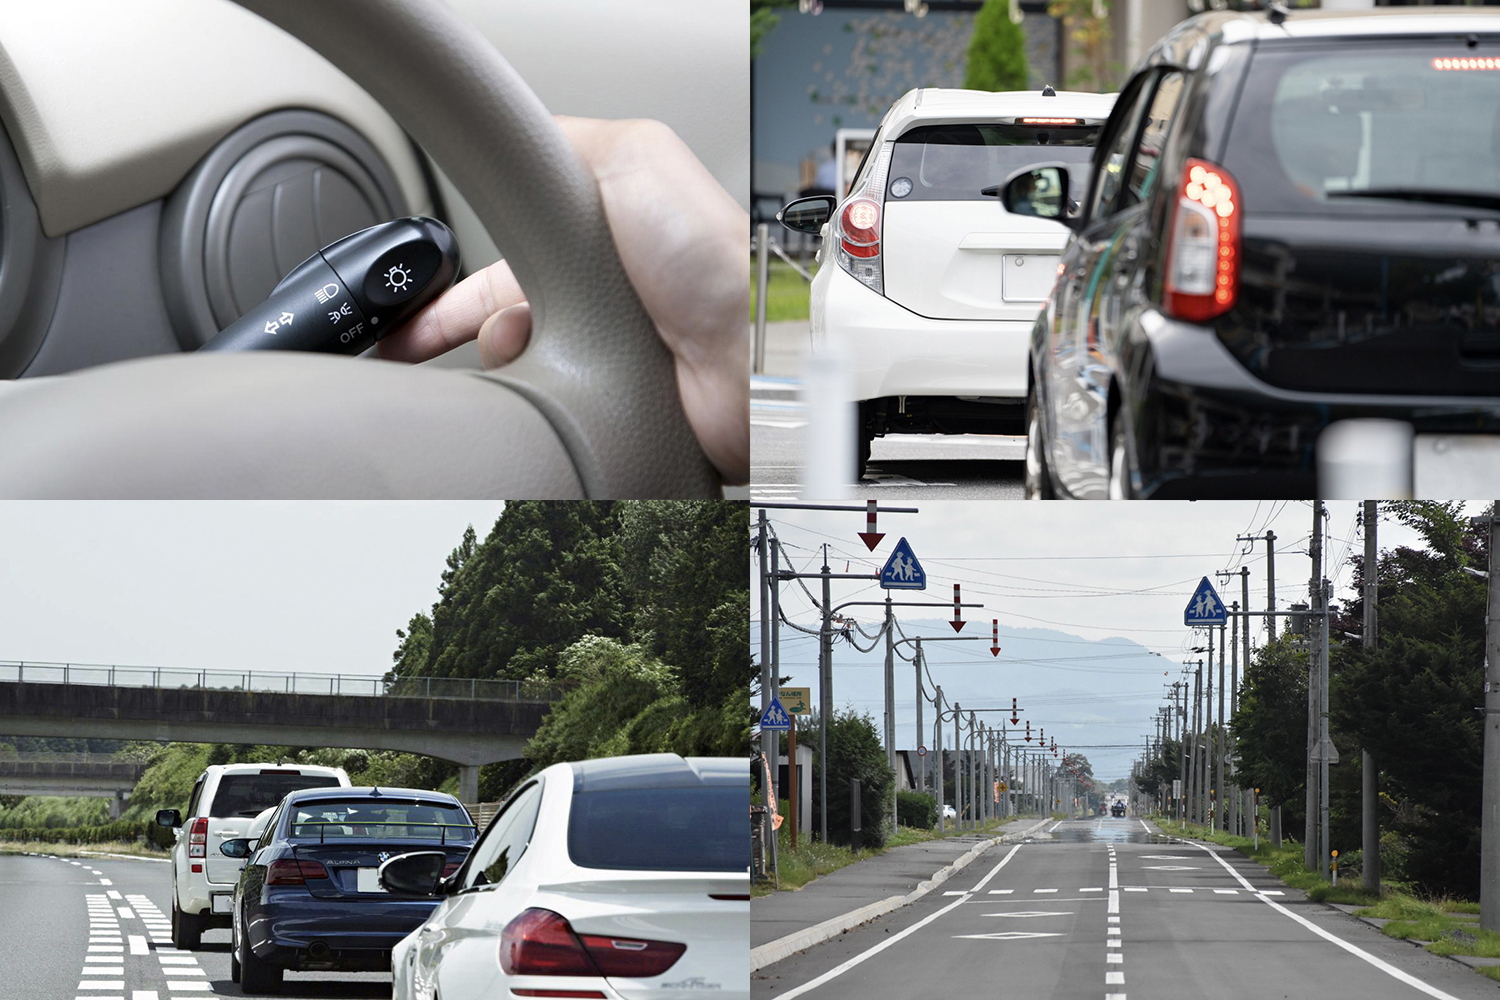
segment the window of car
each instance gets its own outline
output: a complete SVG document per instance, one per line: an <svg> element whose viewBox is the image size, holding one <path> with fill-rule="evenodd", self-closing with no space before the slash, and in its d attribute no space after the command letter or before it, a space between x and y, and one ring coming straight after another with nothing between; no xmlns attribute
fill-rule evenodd
<svg viewBox="0 0 1500 1000"><path fill-rule="evenodd" d="M325 841L356 838L376 838L387 841L449 842L465 845L473 841L473 827L467 813L457 804L368 797L340 800L320 800L297 802L290 805L287 825L289 838Z"/></svg>
<svg viewBox="0 0 1500 1000"><path fill-rule="evenodd" d="M985 201L993 197L982 192L1002 183L1014 172L1037 162L1056 161L1070 164L1070 185L1073 198L1086 187L1088 171L1100 125L1027 125L1012 123L968 123L921 126L908 130L895 140L886 194L887 201Z"/></svg>
<svg viewBox="0 0 1500 1000"><path fill-rule="evenodd" d="M622 870L694 871L708 872L747 871L750 863L750 842L743 832L744 788L742 784L708 784L647 790L639 788L608 788L575 790L569 816L568 849L572 861L581 867Z"/></svg>
<svg viewBox="0 0 1500 1000"><path fill-rule="evenodd" d="M1147 115L1140 127L1134 155L1127 174L1127 180L1115 210L1118 211L1145 200L1159 182L1159 169L1165 142L1181 100L1186 78L1182 72L1173 70L1163 74L1156 86Z"/></svg>
<svg viewBox="0 0 1500 1000"><path fill-rule="evenodd" d="M1412 199L1463 193L1493 196L1500 182L1500 46L1485 39L1470 49L1457 37L1439 39L1268 45L1255 52L1230 130L1224 164L1242 188L1246 210L1318 215L1432 213L1434 204ZM1404 197L1370 197L1380 192Z"/></svg>
<svg viewBox="0 0 1500 1000"><path fill-rule="evenodd" d="M306 788L335 787L341 784L336 775L301 774L287 771L263 771L256 773L222 775L206 815L218 817L254 817L265 809L275 805L290 792Z"/></svg>
<svg viewBox="0 0 1500 1000"><path fill-rule="evenodd" d="M513 795L502 812L498 815L474 849L465 871L461 889L469 889L499 883L512 871L526 849L534 829L541 802L542 786L539 781L526 786Z"/></svg>
<svg viewBox="0 0 1500 1000"><path fill-rule="evenodd" d="M1136 78L1127 85L1114 109L1104 137L1106 146L1102 157L1096 161L1096 175L1087 218L1094 220L1106 217L1115 211L1114 203L1123 181L1128 159L1135 145L1139 123L1151 92L1150 85L1154 71Z"/></svg>

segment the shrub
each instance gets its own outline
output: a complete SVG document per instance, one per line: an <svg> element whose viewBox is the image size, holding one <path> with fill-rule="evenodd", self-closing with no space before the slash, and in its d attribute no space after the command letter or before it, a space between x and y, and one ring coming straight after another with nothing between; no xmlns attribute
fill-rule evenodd
<svg viewBox="0 0 1500 1000"><path fill-rule="evenodd" d="M1025 37L1021 26L1011 21L1009 0L988 0L975 16L965 72L964 88L993 91L1026 89L1028 75L1025 48Z"/></svg>
<svg viewBox="0 0 1500 1000"><path fill-rule="evenodd" d="M936 825L936 800L931 794L902 791L897 795L897 812L898 822L902 825L914 828L930 829Z"/></svg>

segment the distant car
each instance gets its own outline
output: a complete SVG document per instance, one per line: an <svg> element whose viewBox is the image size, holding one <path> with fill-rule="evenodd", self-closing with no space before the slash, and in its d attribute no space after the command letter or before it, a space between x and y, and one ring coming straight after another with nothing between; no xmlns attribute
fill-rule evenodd
<svg viewBox="0 0 1500 1000"><path fill-rule="evenodd" d="M417 852L393 858L381 866L380 879L393 892L429 892L437 910L392 950L393 1000L477 1000L510 996L704 1000L746 1000L749 995L749 839L745 833L747 782L745 763L740 758L689 758L660 754L556 764L544 769L511 794L458 874L444 877L432 852Z"/></svg>
<svg viewBox="0 0 1500 1000"><path fill-rule="evenodd" d="M955 809L952 805L944 804L942 808L943 818L946 819L957 819L957 814Z"/></svg>
<svg viewBox="0 0 1500 1000"><path fill-rule="evenodd" d="M863 474L873 438L887 434L1023 433L1030 331L1037 312L1051 290L1068 231L1038 205L1060 206L1064 213L1085 186L1096 137L1113 104L1114 95L1052 91L1002 92L924 88L906 92L886 113L846 196L805 198L788 204L779 217L789 229L822 234L818 271L811 284L810 321L813 351L834 357L851 375L858 408L857 474ZM1077 191L1038 185L1031 201L1006 210L996 196L1008 175L1030 164L1062 160L1074 166Z"/></svg>
<svg viewBox="0 0 1500 1000"><path fill-rule="evenodd" d="M1126 804L1121 801L1117 801L1110 807L1111 815L1116 818L1125 817L1127 810Z"/></svg>
<svg viewBox="0 0 1500 1000"><path fill-rule="evenodd" d="M173 946L184 949L198 949L203 929L230 926L231 899L241 864L221 855L217 845L225 840L246 836L258 814L280 802L289 791L309 787L349 786L349 779L344 769L300 764L245 763L208 766L196 781L188 803L186 821L178 810L160 810L155 817L158 825L178 830L172 853L172 897L171 922Z"/></svg>
<svg viewBox="0 0 1500 1000"><path fill-rule="evenodd" d="M378 868L389 857L417 849L429 849L441 872L456 872L474 843L475 824L455 797L437 792L399 788L353 787L290 792L267 822L259 840L227 839L219 849L229 859L245 859L234 891L230 975L248 993L278 991L285 970L382 970L389 967L391 947L428 917L437 902L432 897L393 894L378 882Z"/></svg>
<svg viewBox="0 0 1500 1000"><path fill-rule="evenodd" d="M1494 109L1500 105L1500 21L1469 7L1378 7L1355 16L1324 10L1214 11L1182 22L1152 48L1123 89L1099 140L1080 214L1061 220L1078 233L1061 257L1058 279L1033 331L1026 492L1034 498L1310 498L1353 488L1318 480L1342 468L1382 470L1378 491L1415 497L1480 495L1495 482L1500 444L1500 286L1494 279L1500 244ZM1063 184L1075 166L1034 166L1008 185Z"/></svg>

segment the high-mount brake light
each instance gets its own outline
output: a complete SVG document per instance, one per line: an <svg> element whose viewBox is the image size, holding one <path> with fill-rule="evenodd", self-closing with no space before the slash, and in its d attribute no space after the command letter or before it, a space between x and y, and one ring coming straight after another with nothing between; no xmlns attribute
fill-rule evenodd
<svg viewBox="0 0 1500 1000"><path fill-rule="evenodd" d="M1432 63L1433 68L1442 71L1458 70L1462 71L1485 70L1495 70L1500 69L1500 59L1492 57L1461 57L1457 58L1433 58Z"/></svg>
<svg viewBox="0 0 1500 1000"><path fill-rule="evenodd" d="M188 857L206 858L206 849L208 820L205 816L194 820L189 831L189 846Z"/></svg>
<svg viewBox="0 0 1500 1000"><path fill-rule="evenodd" d="M1082 120L1075 118L1041 117L1027 117L1019 119L1019 123L1029 125L1035 124L1058 125L1075 125L1082 124Z"/></svg>
<svg viewBox="0 0 1500 1000"><path fill-rule="evenodd" d="M1167 313L1185 320L1205 320L1224 314L1234 306L1238 289L1241 251L1240 220L1242 205L1239 188L1230 174L1220 166L1190 157L1186 162L1169 231L1163 303Z"/></svg>

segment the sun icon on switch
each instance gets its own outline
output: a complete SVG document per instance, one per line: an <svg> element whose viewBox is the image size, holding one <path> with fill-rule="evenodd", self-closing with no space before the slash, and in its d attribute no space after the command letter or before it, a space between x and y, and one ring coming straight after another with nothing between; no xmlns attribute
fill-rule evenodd
<svg viewBox="0 0 1500 1000"><path fill-rule="evenodd" d="M405 290L410 280L410 273L404 268L404 262L390 268L385 275L387 287L396 292L400 292Z"/></svg>

